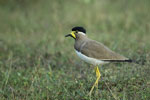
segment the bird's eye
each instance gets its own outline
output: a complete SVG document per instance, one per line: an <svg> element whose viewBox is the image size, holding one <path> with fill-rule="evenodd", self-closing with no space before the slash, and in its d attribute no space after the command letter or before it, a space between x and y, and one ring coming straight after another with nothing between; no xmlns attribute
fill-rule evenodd
<svg viewBox="0 0 150 100"><path fill-rule="evenodd" d="M78 31L74 32L77 33L78 33Z"/></svg>

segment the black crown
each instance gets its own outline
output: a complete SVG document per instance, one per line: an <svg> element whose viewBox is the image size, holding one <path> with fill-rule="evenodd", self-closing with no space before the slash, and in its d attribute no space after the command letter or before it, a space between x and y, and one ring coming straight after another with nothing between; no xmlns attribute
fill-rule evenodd
<svg viewBox="0 0 150 100"><path fill-rule="evenodd" d="M82 27L76 27L72 28L72 31L77 31L82 32L86 34L86 30Z"/></svg>

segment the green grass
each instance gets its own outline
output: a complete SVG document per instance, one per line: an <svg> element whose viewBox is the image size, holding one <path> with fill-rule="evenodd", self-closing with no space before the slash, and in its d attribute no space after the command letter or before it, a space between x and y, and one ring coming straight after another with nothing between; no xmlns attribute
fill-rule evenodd
<svg viewBox="0 0 150 100"><path fill-rule="evenodd" d="M6 0L8 1L1 0L0 3L0 99L5 100L57 100L115 100L114 96L119 100L150 100L150 24L150 15L149 11L150 7L150 2L147 0L84 0L36 0ZM103 43L113 50L125 56L136 60L142 62L146 61L143 65L131 63L122 63L120 64L116 63L99 66L102 76L99 83L98 92L94 91L91 98L87 95L92 85L96 79L94 67L81 61L76 55L73 48L74 40L70 38L65 38L64 35L69 34L73 26L84 26L87 30L88 37Z"/></svg>

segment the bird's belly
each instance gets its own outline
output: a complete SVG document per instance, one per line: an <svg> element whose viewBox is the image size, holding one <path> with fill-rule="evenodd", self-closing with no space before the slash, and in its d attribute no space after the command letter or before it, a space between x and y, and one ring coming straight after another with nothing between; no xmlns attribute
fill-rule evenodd
<svg viewBox="0 0 150 100"><path fill-rule="evenodd" d="M108 63L109 62L107 62L93 58L87 56L82 54L82 53L75 50L78 56L84 61L91 64L96 65Z"/></svg>

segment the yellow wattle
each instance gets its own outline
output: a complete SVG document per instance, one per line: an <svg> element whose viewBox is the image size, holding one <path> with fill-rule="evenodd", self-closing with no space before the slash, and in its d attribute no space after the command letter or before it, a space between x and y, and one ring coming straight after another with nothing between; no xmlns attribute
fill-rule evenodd
<svg viewBox="0 0 150 100"><path fill-rule="evenodd" d="M72 31L71 34L74 38L76 38L75 33L75 31Z"/></svg>

